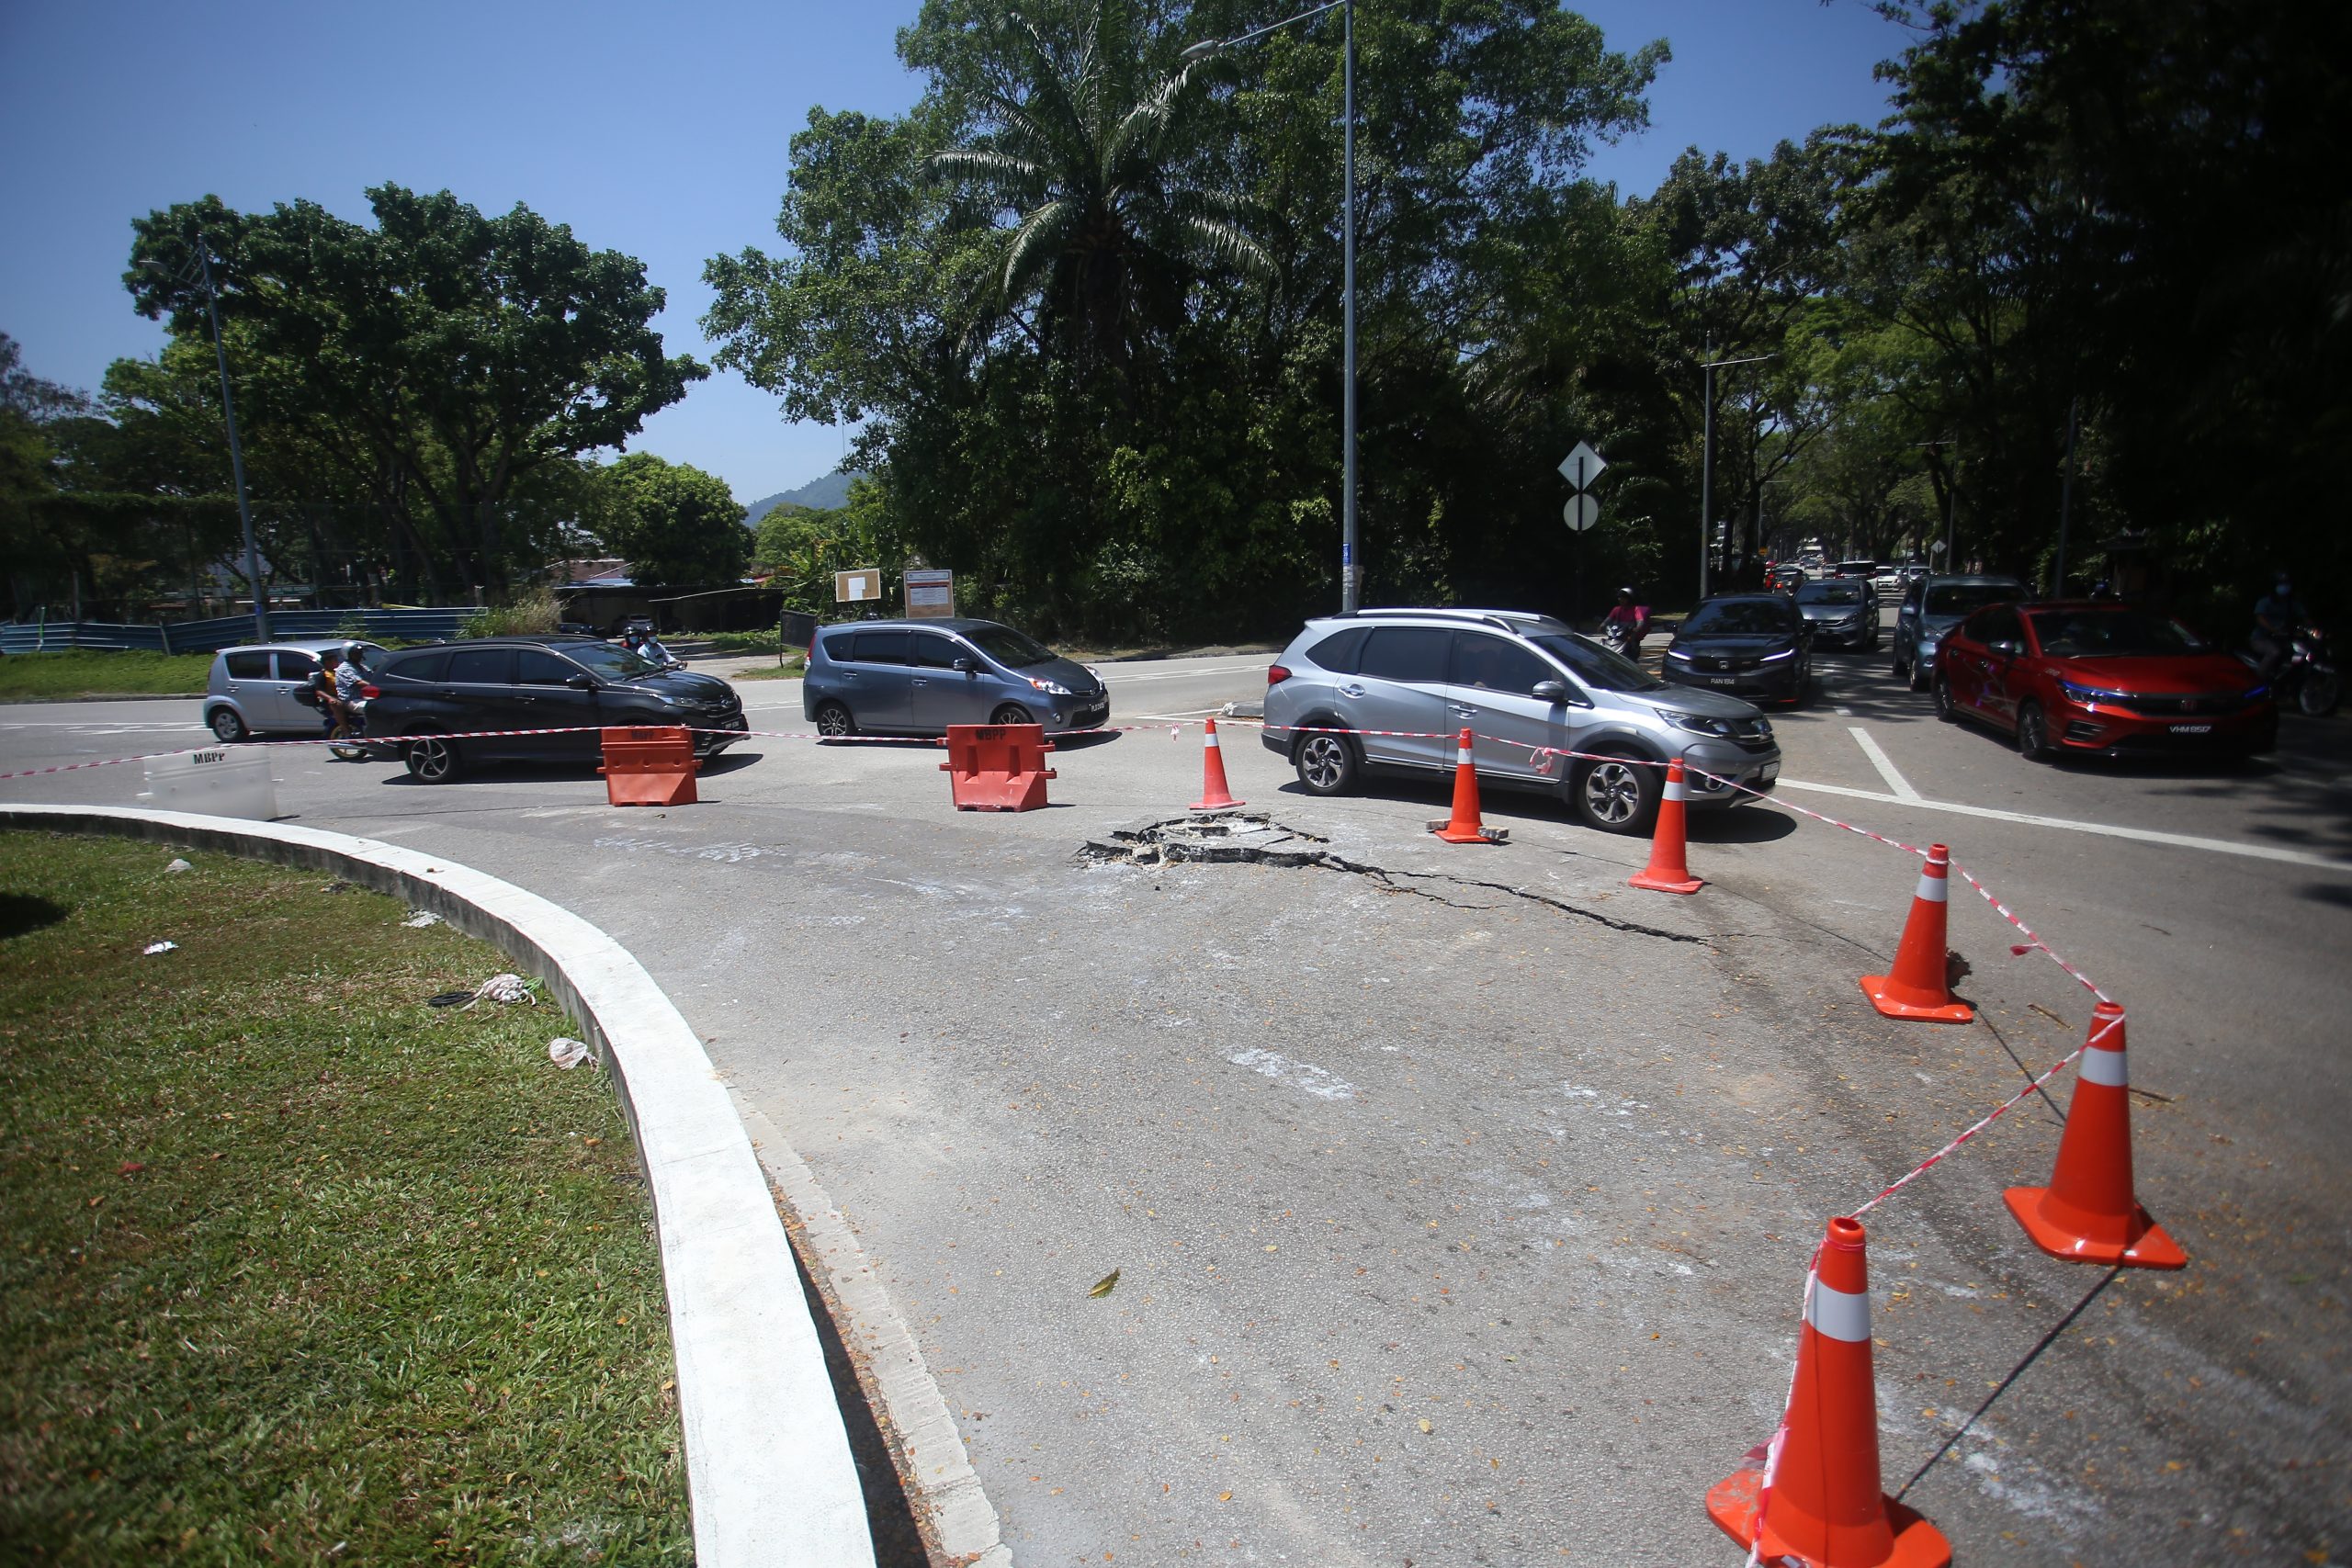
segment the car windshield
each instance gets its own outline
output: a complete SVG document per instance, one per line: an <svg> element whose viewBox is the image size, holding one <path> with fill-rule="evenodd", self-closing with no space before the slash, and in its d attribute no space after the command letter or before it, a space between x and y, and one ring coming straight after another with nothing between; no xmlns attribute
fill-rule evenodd
<svg viewBox="0 0 2352 1568"><path fill-rule="evenodd" d="M1012 670L1051 662L1057 656L1034 639L1012 628L1000 626L985 626L964 631L963 636L998 663Z"/></svg>
<svg viewBox="0 0 2352 1568"><path fill-rule="evenodd" d="M1660 687L1664 683L1626 659L1579 635L1549 633L1530 635L1527 640L1562 663L1588 686L1598 690L1640 692Z"/></svg>
<svg viewBox="0 0 2352 1568"><path fill-rule="evenodd" d="M1680 635L1782 635L1792 631L1793 614L1784 602L1773 601L1741 600L1703 603L1681 625Z"/></svg>
<svg viewBox="0 0 2352 1568"><path fill-rule="evenodd" d="M1805 582L1798 588L1796 597L1798 604L1858 604L1862 602L1862 589L1851 581Z"/></svg>
<svg viewBox="0 0 2352 1568"><path fill-rule="evenodd" d="M1986 605L2008 601L2020 596L2022 590L2018 584L2005 583L1953 583L1931 584L1926 594L1925 614L1937 616L1964 616Z"/></svg>
<svg viewBox="0 0 2352 1568"><path fill-rule="evenodd" d="M2191 654L2208 651L2206 643L2175 621L2137 610L2120 608L2037 612L2029 616L2044 656L2054 658L2139 657Z"/></svg>
<svg viewBox="0 0 2352 1568"><path fill-rule="evenodd" d="M625 681L660 672L660 667L620 647L600 643L562 644L561 652L597 674L613 680Z"/></svg>

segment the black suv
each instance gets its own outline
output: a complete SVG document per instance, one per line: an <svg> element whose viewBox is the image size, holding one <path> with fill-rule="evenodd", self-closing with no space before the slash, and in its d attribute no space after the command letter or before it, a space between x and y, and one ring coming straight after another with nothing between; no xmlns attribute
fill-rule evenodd
<svg viewBox="0 0 2352 1568"><path fill-rule="evenodd" d="M624 649L593 637L560 636L484 639L439 644L395 652L372 674L365 726L371 743L392 745L419 783L445 784L476 764L505 760L593 761L601 755L602 727L683 726L692 728L697 756L714 756L747 729L740 698L729 683L709 675L662 670ZM559 731L449 739L485 731Z"/></svg>

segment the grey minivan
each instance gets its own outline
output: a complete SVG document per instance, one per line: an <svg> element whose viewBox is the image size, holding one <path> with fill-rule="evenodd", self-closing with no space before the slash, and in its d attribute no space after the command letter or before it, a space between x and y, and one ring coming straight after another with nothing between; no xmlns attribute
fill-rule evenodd
<svg viewBox="0 0 2352 1568"><path fill-rule="evenodd" d="M254 734L276 732L322 733L322 710L297 701L296 695L320 671L322 651L342 648L349 638L331 637L233 647L219 651L211 666L202 709L203 720L220 740L231 744ZM360 640L364 661L369 669L379 669L388 650L375 643Z"/></svg>
<svg viewBox="0 0 2352 1568"><path fill-rule="evenodd" d="M804 714L823 735L941 735L950 725L1039 724L1055 733L1099 728L1110 715L1107 691L1094 671L1056 654L1028 636L1001 623L967 618L849 622L820 628L811 643L803 687Z"/></svg>
<svg viewBox="0 0 2352 1568"><path fill-rule="evenodd" d="M1616 834L1647 831L1663 789L1663 768L1648 765L1677 758L1758 792L1772 788L1781 761L1770 723L1748 703L1719 693L1667 683L1555 619L1522 612L1468 609L1378 609L1309 622L1268 671L1263 744L1291 759L1304 789L1325 796L1353 789L1367 771L1446 774L1456 763L1458 730L1473 731L1473 761L1483 783L1558 792L1589 826ZM1724 806L1748 797L1738 790L1693 776L1685 792L1692 807ZM1539 747L1597 753L1598 760L1545 756Z"/></svg>
<svg viewBox="0 0 2352 1568"><path fill-rule="evenodd" d="M1968 615L1992 604L2025 601L2032 596L2022 581L2013 577L1986 575L1922 576L1906 584L1893 635L1892 674L1907 682L1914 692L1928 689L1942 636Z"/></svg>

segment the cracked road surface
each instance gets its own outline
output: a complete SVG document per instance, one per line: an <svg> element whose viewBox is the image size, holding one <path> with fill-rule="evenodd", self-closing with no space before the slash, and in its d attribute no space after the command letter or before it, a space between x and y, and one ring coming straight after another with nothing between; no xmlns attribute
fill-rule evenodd
<svg viewBox="0 0 2352 1568"><path fill-rule="evenodd" d="M1787 1386L1803 1265L1826 1218L1858 1204L2081 1041L2087 998L1966 897L1951 905L1979 1026L1894 1026L1868 1012L1853 977L1888 956L1915 874L1892 851L1759 810L1699 821L1692 859L1713 886L1692 899L1627 890L1645 846L1577 829L1544 801L1489 795L1510 845L1447 847L1422 831L1442 789L1312 800L1237 728L1225 757L1248 811L1221 836L1168 829L1199 780L1199 737L1136 734L1058 750L1054 808L1014 817L950 813L932 749L753 741L705 778L698 807L615 812L593 776L514 771L428 790L377 769L289 758L280 798L300 819L438 851L562 900L632 947L703 1033L739 1098L781 1127L852 1225L936 1380L1018 1563L1736 1562L1702 1513L1702 1495L1770 1431ZM2193 1256L2183 1275L2126 1277L2100 1292L1908 1494L1971 1560L2022 1563L2332 1560L2346 1533L2345 1076L2335 976L2349 935L2344 900L2281 897L2255 862L1937 818L1869 802L1853 814L1914 839L1951 829L1963 859L2131 1005L2140 1195ZM2047 1179L2064 1077L1870 1218L1885 1483L1899 1489L2103 1276L2033 1252L2000 1205L2003 1186ZM1795 775L1876 787L1839 718L1780 720ZM130 799L131 769L43 780L42 798ZM1170 678L1169 709L1205 707L1213 694ZM954 1456L912 1453L918 1485Z"/></svg>

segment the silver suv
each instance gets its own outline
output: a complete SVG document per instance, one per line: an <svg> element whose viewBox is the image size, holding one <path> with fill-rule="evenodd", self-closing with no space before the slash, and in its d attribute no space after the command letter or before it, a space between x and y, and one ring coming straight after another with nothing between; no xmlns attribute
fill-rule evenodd
<svg viewBox="0 0 2352 1568"><path fill-rule="evenodd" d="M1648 831L1664 785L1660 763L1675 757L1756 790L1771 788L1781 761L1770 723L1749 704L1718 693L1668 684L1555 619L1522 612L1468 609L1379 609L1310 622L1269 671L1262 743L1291 759L1305 789L1321 796L1351 791L1369 771L1442 774L1455 766L1457 731L1473 731L1475 764L1482 783L1559 792L1589 826L1616 834ZM1748 796L1694 776L1686 795L1693 807L1725 806ZM1600 761L1538 754L1538 746L1601 754Z"/></svg>

